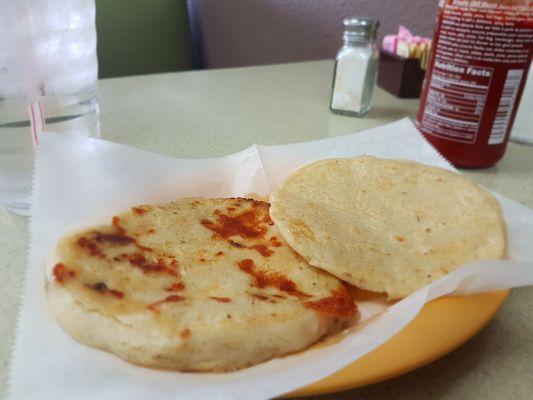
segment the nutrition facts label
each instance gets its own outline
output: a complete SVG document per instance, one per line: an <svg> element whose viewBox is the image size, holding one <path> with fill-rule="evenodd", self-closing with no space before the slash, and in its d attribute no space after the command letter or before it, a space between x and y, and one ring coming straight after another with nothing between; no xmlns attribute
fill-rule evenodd
<svg viewBox="0 0 533 400"><path fill-rule="evenodd" d="M533 29L523 22L528 20L528 9L515 6L481 1L457 0L442 1L442 17L440 30L434 49L434 63L428 84L424 111L419 120L421 129L431 135L458 142L475 143L483 129L484 140L491 144L503 143L509 125L518 92L528 60L529 48L533 39Z"/></svg>
<svg viewBox="0 0 533 400"><path fill-rule="evenodd" d="M456 64L444 64L436 62L428 91L428 99L422 122L423 126L433 126L433 135L442 136L455 140L465 142L474 142L477 134L480 122L484 109L493 69L485 68L485 76L479 76L474 80L466 81L453 76L458 72L450 73L450 69L457 71L467 71L469 67Z"/></svg>

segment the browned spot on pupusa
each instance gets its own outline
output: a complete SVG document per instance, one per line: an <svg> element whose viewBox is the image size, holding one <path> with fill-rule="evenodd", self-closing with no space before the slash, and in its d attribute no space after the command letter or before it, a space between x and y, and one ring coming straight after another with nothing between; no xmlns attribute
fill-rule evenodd
<svg viewBox="0 0 533 400"><path fill-rule="evenodd" d="M319 312L339 318L348 318L354 316L357 308L354 302L353 298L343 284L340 284L338 288L333 291L330 296L316 301L308 301L304 303L305 306Z"/></svg>
<svg viewBox="0 0 533 400"><path fill-rule="evenodd" d="M274 304L275 304L278 302L275 297L277 296L270 296L258 293L254 293L246 292L254 299L256 299L262 301L268 302Z"/></svg>
<svg viewBox="0 0 533 400"><path fill-rule="evenodd" d="M185 283L183 282L176 282L164 289L167 291L173 292L174 291L181 291L185 289L186 287Z"/></svg>
<svg viewBox="0 0 533 400"><path fill-rule="evenodd" d="M65 265L62 263L58 263L54 266L53 271L54 279L60 284L64 283L67 280L75 277L76 273L75 271L69 268Z"/></svg>
<svg viewBox="0 0 533 400"><path fill-rule="evenodd" d="M77 240L77 244L88 252L91 256L95 256L101 258L107 258L106 254L106 250L124 248L122 253L113 257L112 260L118 262L127 260L131 265L140 269L145 273L155 274L156 273L162 273L177 277L179 276L179 262L171 255L152 256L153 249L140 244L135 238L127 235L119 217L115 216L112 221L116 232L104 232L96 231L90 232L81 237ZM145 205L143 210L148 209Z"/></svg>
<svg viewBox="0 0 533 400"><path fill-rule="evenodd" d="M265 241L264 237L273 223L268 213L270 204L265 202L257 201L250 199L240 199L245 201L251 206L243 211L236 213L237 207L226 207L228 214L224 214L220 209L214 211L215 221L207 219L201 220L201 224L214 232L214 238L222 238L228 240L229 244L238 248L248 248L256 251L264 257L269 257L275 252L268 246L279 247L283 244L274 236ZM244 244L232 239L234 237L239 237L243 239L255 241L257 243L248 245Z"/></svg>
<svg viewBox="0 0 533 400"><path fill-rule="evenodd" d="M180 337L185 340L190 338L191 334L191 333L190 329L186 328L180 332Z"/></svg>
<svg viewBox="0 0 533 400"><path fill-rule="evenodd" d="M84 249L92 256L98 257L101 258L105 258L105 255L96 242L86 237L80 237L77 241L78 246L79 246Z"/></svg>
<svg viewBox="0 0 533 400"><path fill-rule="evenodd" d="M263 300L265 301L269 299L268 296L263 295L256 293L251 293L250 295L255 298L260 299L258 300Z"/></svg>
<svg viewBox="0 0 533 400"><path fill-rule="evenodd" d="M185 300L185 296L175 295L170 295L165 298L165 299L152 303L147 306L147 308L154 312L159 313L159 306L165 303L179 302Z"/></svg>
<svg viewBox="0 0 533 400"><path fill-rule="evenodd" d="M123 234L125 231L121 224L121 219L117 216L113 216L112 219L112 224L119 232Z"/></svg>
<svg viewBox="0 0 533 400"><path fill-rule="evenodd" d="M276 236L272 236L269 240L270 241L272 246L277 247L281 247L282 245L282 244Z"/></svg>
<svg viewBox="0 0 533 400"><path fill-rule="evenodd" d="M227 297L224 297L210 296L210 299L214 300L221 303L227 303L231 302L231 298Z"/></svg>
<svg viewBox="0 0 533 400"><path fill-rule="evenodd" d="M131 237L121 234L105 233L95 232L94 239L99 243L107 243L124 246L135 242L135 240Z"/></svg>
<svg viewBox="0 0 533 400"><path fill-rule="evenodd" d="M228 238L236 236L244 238L253 239L262 238L268 230L268 223L271 221L268 212L270 206L268 203L249 200L251 203L251 208L240 212L234 215L229 215L215 212L216 221L205 219L201 220L202 225L216 233L219 237L228 239Z"/></svg>
<svg viewBox="0 0 533 400"><path fill-rule="evenodd" d="M92 232L78 238L77 245L84 249L92 256L101 258L105 258L104 247L118 247L127 246L135 243L135 239L124 234L123 231L116 233L104 233L97 231Z"/></svg>
<svg viewBox="0 0 533 400"><path fill-rule="evenodd" d="M311 296L302 292L301 292L293 281L281 274L277 273L268 273L258 270L252 259L244 259L239 262L238 265L241 270L253 277L252 285L259 288L273 287L288 294L302 298L307 298Z"/></svg>
<svg viewBox="0 0 533 400"><path fill-rule="evenodd" d="M134 253L132 254L123 254L118 257L120 259L127 260L132 265L141 269L143 272L148 274L153 273L162 273L176 277L180 275L179 270L179 265L178 261L174 259L169 262L166 261L162 258L158 258L154 260L147 259L144 254L138 253Z"/></svg>
<svg viewBox="0 0 533 400"><path fill-rule="evenodd" d="M357 308L351 295L342 283L339 287L332 291L330 296L314 301L307 300L303 303L307 308L339 318L346 318L354 316ZM284 292L289 295L295 296L301 299L307 299L311 296L299 290L293 281L279 273L266 273L258 270L252 259L245 259L238 263L239 268L253 277L253 281L252 285L259 288L274 287ZM265 295L256 293L250 293L252 297L261 300L274 302L276 301ZM283 295L275 295L272 297L285 298Z"/></svg>
<svg viewBox="0 0 533 400"><path fill-rule="evenodd" d="M115 289L109 288L108 287L104 282L95 282L97 283L90 284L86 284L86 286L90 289L95 291L103 295L108 294L112 295L113 296L118 299L122 299L124 297L124 293Z"/></svg>
<svg viewBox="0 0 533 400"><path fill-rule="evenodd" d="M103 232L96 230L85 234L77 239L77 245L84 249L92 256L100 258L106 258L105 250L120 247L125 247L133 245L141 252L154 252L151 248L140 244L136 239L126 234L126 230L122 225L121 218L115 215L112 219L112 224L115 229L115 232ZM118 261L115 256L115 261Z"/></svg>
<svg viewBox="0 0 533 400"><path fill-rule="evenodd" d="M253 245L248 248L250 248L257 251L260 254L265 257L270 257L273 253L274 255L274 251L270 250L267 246L262 244L257 244L259 245Z"/></svg>
<svg viewBox="0 0 533 400"><path fill-rule="evenodd" d="M144 205L140 206L132 207L132 210L134 214L139 215L143 215L149 211L150 211L151 207L149 206Z"/></svg>

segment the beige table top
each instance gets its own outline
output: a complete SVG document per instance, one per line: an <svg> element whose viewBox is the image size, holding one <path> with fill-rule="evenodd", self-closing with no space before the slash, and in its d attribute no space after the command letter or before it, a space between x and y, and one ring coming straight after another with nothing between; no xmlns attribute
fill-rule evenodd
<svg viewBox="0 0 533 400"><path fill-rule="evenodd" d="M100 84L101 119L103 138L171 156L196 157L223 155L243 149L252 143L277 144L310 140L350 133L416 114L418 101L397 99L378 89L372 111L361 119L330 114L328 107L333 64L329 61L300 63L247 68L164 74L103 80ZM533 288L514 290L497 316L485 329L468 343L437 362L401 377L360 389L319 397L341 399L365 398L372 399L530 399L533 395ZM0 394L5 390L17 311L20 301L20 287L24 276L28 238L27 219L9 214L0 207L0 270L2 274L0 289ZM511 143L503 160L495 168L464 172L473 180L533 208L533 147Z"/></svg>

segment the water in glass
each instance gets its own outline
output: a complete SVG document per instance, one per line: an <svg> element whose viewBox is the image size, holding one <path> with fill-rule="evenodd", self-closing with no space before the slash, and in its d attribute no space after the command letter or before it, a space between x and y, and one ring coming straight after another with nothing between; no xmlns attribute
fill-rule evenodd
<svg viewBox="0 0 533 400"><path fill-rule="evenodd" d="M95 12L94 0L2 0L0 7L0 202L9 210L25 215L29 213L33 171L35 146L31 128L29 104L33 102L40 103L46 130L95 137L99 136L97 80L96 35L94 22Z"/></svg>

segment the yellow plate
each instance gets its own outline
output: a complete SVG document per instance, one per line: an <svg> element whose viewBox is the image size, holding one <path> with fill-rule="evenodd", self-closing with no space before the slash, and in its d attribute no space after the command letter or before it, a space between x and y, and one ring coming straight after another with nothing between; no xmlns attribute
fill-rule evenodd
<svg viewBox="0 0 533 400"><path fill-rule="evenodd" d="M457 296L441 298L428 303L414 320L398 334L376 349L362 358L326 378L291 393L286 396L308 396L350 389L382 381L402 374L427 364L450 352L464 343L482 329L493 317L509 294L509 290L503 290L468 296Z"/></svg>

